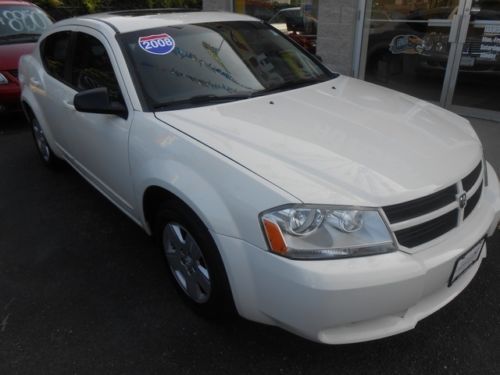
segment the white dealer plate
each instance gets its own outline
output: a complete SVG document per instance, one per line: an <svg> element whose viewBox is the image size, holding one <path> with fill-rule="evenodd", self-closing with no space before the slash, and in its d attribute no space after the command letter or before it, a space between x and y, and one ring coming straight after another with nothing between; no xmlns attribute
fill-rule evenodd
<svg viewBox="0 0 500 375"><path fill-rule="evenodd" d="M457 259L453 271L449 280L449 287L463 274L475 263L479 260L485 241L484 237L479 242Z"/></svg>

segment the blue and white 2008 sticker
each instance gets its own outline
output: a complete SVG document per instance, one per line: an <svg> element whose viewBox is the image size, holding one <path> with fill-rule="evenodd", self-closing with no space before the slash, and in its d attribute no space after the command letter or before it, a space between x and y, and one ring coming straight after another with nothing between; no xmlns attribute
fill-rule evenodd
<svg viewBox="0 0 500 375"><path fill-rule="evenodd" d="M152 54L160 55L164 55L168 54L174 50L175 46L175 41L169 34L164 33L160 34L140 37L138 41L140 47L145 51Z"/></svg>

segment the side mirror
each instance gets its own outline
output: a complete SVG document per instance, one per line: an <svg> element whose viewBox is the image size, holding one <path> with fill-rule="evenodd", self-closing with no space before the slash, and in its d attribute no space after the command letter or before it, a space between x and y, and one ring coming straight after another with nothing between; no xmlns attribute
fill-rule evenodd
<svg viewBox="0 0 500 375"><path fill-rule="evenodd" d="M108 89L104 87L98 87L100 88L91 89L83 91L75 95L73 103L76 110L81 112L105 114L113 114L126 119L128 115L127 108L122 103L110 101Z"/></svg>

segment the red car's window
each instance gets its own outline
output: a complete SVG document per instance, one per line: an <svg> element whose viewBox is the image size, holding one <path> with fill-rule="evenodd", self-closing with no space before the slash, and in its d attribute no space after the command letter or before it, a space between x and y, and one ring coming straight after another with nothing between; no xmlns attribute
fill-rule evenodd
<svg viewBox="0 0 500 375"><path fill-rule="evenodd" d="M0 44L24 42L23 39L38 38L52 23L49 17L38 7L26 5L0 5Z"/></svg>

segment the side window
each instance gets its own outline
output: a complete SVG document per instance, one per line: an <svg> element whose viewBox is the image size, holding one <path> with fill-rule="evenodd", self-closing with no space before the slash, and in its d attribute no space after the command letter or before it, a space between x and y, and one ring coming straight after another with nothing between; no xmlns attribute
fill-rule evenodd
<svg viewBox="0 0 500 375"><path fill-rule="evenodd" d="M116 101L123 101L119 85L110 60L105 48L101 42L94 37L84 33L78 33L75 45L75 49L71 75L71 84L76 90L81 91L105 86L108 90L111 100Z"/></svg>
<svg viewBox="0 0 500 375"><path fill-rule="evenodd" d="M70 31L64 31L49 35L42 43L41 52L42 60L46 70L50 75L62 81L65 81L65 74L66 64L68 60L68 56L71 33Z"/></svg>

